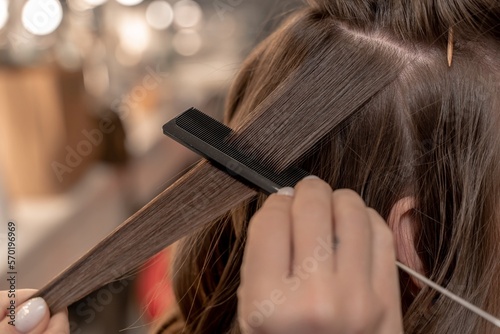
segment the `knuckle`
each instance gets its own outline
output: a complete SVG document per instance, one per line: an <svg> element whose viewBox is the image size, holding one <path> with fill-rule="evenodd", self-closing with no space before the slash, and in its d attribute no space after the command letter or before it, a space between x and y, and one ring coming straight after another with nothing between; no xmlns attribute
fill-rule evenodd
<svg viewBox="0 0 500 334"><path fill-rule="evenodd" d="M362 199L358 193L351 189L338 189L340 190L335 190L333 193L333 197L334 201L344 202L347 203L353 203L350 205L356 205L366 207L364 200Z"/></svg>
<svg viewBox="0 0 500 334"><path fill-rule="evenodd" d="M370 219L369 212L363 200L354 191L350 190L342 190L334 192L333 197L334 204L333 205L333 209L336 217L342 219L348 219L350 223L355 224L361 224L371 229Z"/></svg>
<svg viewBox="0 0 500 334"><path fill-rule="evenodd" d="M372 218L372 223L374 234L376 235L376 239L378 244L377 247L385 250L393 250L395 246L394 236L392 231L383 219L377 212L377 211L372 208L368 208L369 214Z"/></svg>
<svg viewBox="0 0 500 334"><path fill-rule="evenodd" d="M329 288L324 284L309 284L307 290L307 297L306 302L300 304L301 310L300 318L303 323L308 325L309 328L323 328L328 324L332 322L332 318L334 318L338 312L338 306L335 299L330 297L332 294L328 292Z"/></svg>
<svg viewBox="0 0 500 334"><path fill-rule="evenodd" d="M276 208L282 210L286 209L290 206L292 202L292 198L288 196L282 196L275 194L273 194L269 196L261 210L263 209L265 210L269 208Z"/></svg>
<svg viewBox="0 0 500 334"><path fill-rule="evenodd" d="M281 208L277 207L267 207L269 208L262 209L256 212L251 219L249 229L255 228L255 226L257 226L261 224L265 224L274 222L278 220L283 220L283 211Z"/></svg>
<svg viewBox="0 0 500 334"><path fill-rule="evenodd" d="M304 320L311 328L318 327L325 328L332 320L336 313L337 313L333 303L323 300L313 304L311 307L309 307Z"/></svg>

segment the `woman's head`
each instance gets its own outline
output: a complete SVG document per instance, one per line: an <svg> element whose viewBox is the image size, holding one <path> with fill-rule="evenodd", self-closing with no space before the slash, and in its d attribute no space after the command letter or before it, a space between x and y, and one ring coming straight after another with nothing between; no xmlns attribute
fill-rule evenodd
<svg viewBox="0 0 500 334"><path fill-rule="evenodd" d="M499 4L495 1L453 0L397 1L382 0L330 1L311 0L306 8L296 13L255 50L243 66L228 99L226 121L236 128L250 118L256 119L253 127L240 127L235 144L279 170L293 162L330 183L334 189L353 188L401 234L396 236L400 257L423 270L427 276L469 300L495 313L500 313L499 266L495 262L500 253L497 244L499 240L500 144L497 133L500 123L500 63ZM236 318L236 292L248 220L263 200L262 196L237 208L217 222L183 241L177 255L174 282L180 309L189 333L238 332ZM401 274L406 333L487 332L489 326L459 306ZM448 33L451 27L454 33L453 63L450 68L447 61ZM299 149L316 142L304 156ZM252 145L256 138L261 138L259 147ZM296 129L293 133L285 133L290 126Z"/></svg>

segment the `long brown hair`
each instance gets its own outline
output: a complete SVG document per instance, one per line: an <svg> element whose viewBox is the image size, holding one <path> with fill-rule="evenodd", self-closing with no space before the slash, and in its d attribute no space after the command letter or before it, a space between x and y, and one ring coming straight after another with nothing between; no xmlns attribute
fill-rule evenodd
<svg viewBox="0 0 500 334"><path fill-rule="evenodd" d="M310 0L305 8L295 13L271 36L256 48L244 64L234 84L227 102L226 121L239 130L232 142L277 170L295 163L330 183L334 189L351 188L358 192L368 204L387 218L393 205L406 195L416 198L415 220L416 246L428 277L493 314L500 314L499 216L500 174L500 87L500 4L495 0L348 0ZM236 295L248 221L265 198L241 188L237 196L245 201L217 220L183 239L178 248L172 270L178 309L157 331L165 333L238 333ZM407 276L401 273L405 333L491 333L495 330L487 323L456 304L427 288L418 290ZM454 36L453 61L450 68L446 58L451 27Z"/></svg>

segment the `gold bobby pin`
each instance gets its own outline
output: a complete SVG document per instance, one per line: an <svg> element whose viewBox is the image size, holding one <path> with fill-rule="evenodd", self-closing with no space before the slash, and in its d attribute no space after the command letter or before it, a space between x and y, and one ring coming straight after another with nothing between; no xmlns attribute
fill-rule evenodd
<svg viewBox="0 0 500 334"><path fill-rule="evenodd" d="M448 66L451 67L453 59L454 45L454 31L452 27L449 29L448 40L448 47L447 54L448 62Z"/></svg>

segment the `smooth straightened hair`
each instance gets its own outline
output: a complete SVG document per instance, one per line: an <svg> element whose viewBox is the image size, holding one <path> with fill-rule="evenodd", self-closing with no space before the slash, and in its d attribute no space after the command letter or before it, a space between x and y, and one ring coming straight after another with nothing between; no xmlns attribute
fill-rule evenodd
<svg viewBox="0 0 500 334"><path fill-rule="evenodd" d="M357 192L386 219L393 205L404 196L414 196L416 203L414 218L415 246L430 278L493 314L500 314L499 247L500 139L497 133L500 125L499 3L494 0L424 0L420 1L386 0L310 0L304 8L294 13L276 32L257 47L244 64L234 84L227 101L226 120L238 132L229 142L274 169L281 170L291 165L298 165L330 183L334 189L349 188ZM157 332L168 333L238 333L236 292L249 219L266 198L203 161L128 220L86 255L39 292L55 311L72 303L98 288L138 268L145 260L181 238L172 272L177 305ZM406 333L493 333L489 324L428 288L418 289L406 274L400 273ZM453 66L448 66L446 55L450 27L455 35Z"/></svg>

